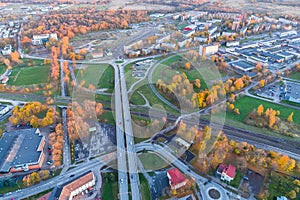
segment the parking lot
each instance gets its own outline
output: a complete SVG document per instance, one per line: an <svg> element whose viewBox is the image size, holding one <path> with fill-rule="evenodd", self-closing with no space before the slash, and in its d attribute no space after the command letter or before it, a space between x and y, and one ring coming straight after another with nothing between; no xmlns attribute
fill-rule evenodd
<svg viewBox="0 0 300 200"><path fill-rule="evenodd" d="M115 127L111 125L107 124L100 123L96 123L95 126L90 129L90 137L87 141L89 142L87 142L80 140L76 140L74 145L74 149L75 161L77 162L87 158L92 157L110 152L116 149L116 144Z"/></svg>

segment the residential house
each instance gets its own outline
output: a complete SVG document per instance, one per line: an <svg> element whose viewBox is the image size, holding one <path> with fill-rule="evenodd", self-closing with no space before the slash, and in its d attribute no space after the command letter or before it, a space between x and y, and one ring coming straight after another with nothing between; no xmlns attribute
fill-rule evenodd
<svg viewBox="0 0 300 200"><path fill-rule="evenodd" d="M169 184L172 190L175 190L184 186L187 184L188 180L177 168L172 168L174 169L171 169L167 171L167 175L169 180Z"/></svg>
<svg viewBox="0 0 300 200"><path fill-rule="evenodd" d="M221 175L221 180L227 181L230 182L235 178L236 172L236 167L230 164L227 166L224 164L220 164L218 168L216 173L219 175Z"/></svg>

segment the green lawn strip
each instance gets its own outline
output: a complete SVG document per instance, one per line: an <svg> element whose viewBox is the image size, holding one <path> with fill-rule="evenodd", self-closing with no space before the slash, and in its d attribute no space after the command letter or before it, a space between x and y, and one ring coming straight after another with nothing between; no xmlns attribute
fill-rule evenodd
<svg viewBox="0 0 300 200"><path fill-rule="evenodd" d="M110 65L106 64L90 64L85 67L85 68L77 70L75 70L77 81L80 85L81 81L84 81L84 87L88 87L91 83L93 85L98 89L107 89L107 92L112 92L114 88L114 71L112 67Z"/></svg>
<svg viewBox="0 0 300 200"><path fill-rule="evenodd" d="M289 78L291 79L300 80L300 72L295 72L294 74L293 72Z"/></svg>
<svg viewBox="0 0 300 200"><path fill-rule="evenodd" d="M300 107L300 103L292 102L287 100L283 100L280 102L287 104L295 106Z"/></svg>
<svg viewBox="0 0 300 200"><path fill-rule="evenodd" d="M143 165L145 170L151 170L160 169L164 168L168 166L168 163L166 162L161 158L155 154L153 153L147 152L145 153L139 154L138 156L141 161Z"/></svg>
<svg viewBox="0 0 300 200"><path fill-rule="evenodd" d="M243 122L244 119L255 109L261 104L264 106L264 112L267 108L271 108L275 110L279 110L280 111L280 115L279 116L282 120L286 120L292 111L293 113L294 111L294 116L293 118L295 123L299 123L300 121L300 111L295 109L269 102L258 99L252 97L244 96L234 102L235 108L239 108L240 114L241 115L236 115L232 112L227 112L227 118L237 121Z"/></svg>
<svg viewBox="0 0 300 200"><path fill-rule="evenodd" d="M106 173L104 174L103 175L103 182L102 199L104 200L109 199L114 200L118 200L118 192L119 194L118 187L118 182L117 173Z"/></svg>
<svg viewBox="0 0 300 200"><path fill-rule="evenodd" d="M140 183L141 192L142 200L151 200L150 191L149 185L146 178L143 176L144 175L140 173L139 175Z"/></svg>
<svg viewBox="0 0 300 200"><path fill-rule="evenodd" d="M15 191L19 189L25 188L25 185L24 187L23 183L22 180L18 181L18 183L15 183L11 185L7 186L0 187L0 194L4 194L6 193Z"/></svg>
<svg viewBox="0 0 300 200"><path fill-rule="evenodd" d="M13 68L12 73L10 77L10 79L8 83L11 85L20 86L25 85L23 86L30 85L44 83L49 82L50 68L49 66L39 66L37 67L30 67L26 68L16 69Z"/></svg>
<svg viewBox="0 0 300 200"><path fill-rule="evenodd" d="M46 194L52 191L54 189L48 189L50 190L46 190L42 192L37 194L23 199L24 200L35 200L39 198L40 197L41 197Z"/></svg>

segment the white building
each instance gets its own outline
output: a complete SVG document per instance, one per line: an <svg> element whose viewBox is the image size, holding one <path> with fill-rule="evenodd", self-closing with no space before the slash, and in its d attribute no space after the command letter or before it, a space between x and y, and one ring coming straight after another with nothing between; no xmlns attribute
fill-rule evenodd
<svg viewBox="0 0 300 200"><path fill-rule="evenodd" d="M204 56L211 55L217 53L219 49L219 44L211 44L207 45L200 45L199 50L199 51L203 57Z"/></svg>
<svg viewBox="0 0 300 200"><path fill-rule="evenodd" d="M12 46L9 44L8 46L7 44L1 52L3 55L10 55L12 51Z"/></svg>
<svg viewBox="0 0 300 200"><path fill-rule="evenodd" d="M55 39L57 40L58 38L57 39L57 34L55 33L51 33L53 34L45 34L37 35L33 35L32 44L35 45L39 45L43 44L43 42L50 39L50 38Z"/></svg>

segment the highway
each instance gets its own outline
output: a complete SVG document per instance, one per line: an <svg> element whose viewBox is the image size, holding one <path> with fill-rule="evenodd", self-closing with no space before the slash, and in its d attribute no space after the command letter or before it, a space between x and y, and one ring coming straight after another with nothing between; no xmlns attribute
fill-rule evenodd
<svg viewBox="0 0 300 200"><path fill-rule="evenodd" d="M122 101L124 119L124 123L126 142L127 149L128 165L130 181L132 200L140 200L141 198L140 194L141 196L139 185L140 185L139 180L137 162L137 156L135 151L134 140L133 132L132 127L131 117L127 90L125 77L124 70L124 69L121 65L120 70L120 74Z"/></svg>
<svg viewBox="0 0 300 200"><path fill-rule="evenodd" d="M116 128L117 150L117 155L118 177L119 191L120 199L123 200L128 200L129 198L128 190L127 163L126 157L125 142L124 131L123 126L124 122L123 118L121 94L120 82L119 75L119 70L117 66L113 65L114 69L115 83L115 108Z"/></svg>

